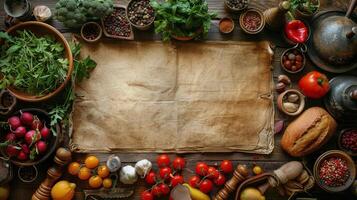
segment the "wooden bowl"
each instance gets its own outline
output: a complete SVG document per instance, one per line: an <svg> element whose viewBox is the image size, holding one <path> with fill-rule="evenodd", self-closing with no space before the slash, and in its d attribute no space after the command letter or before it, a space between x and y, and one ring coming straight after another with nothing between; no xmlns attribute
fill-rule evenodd
<svg viewBox="0 0 357 200"><path fill-rule="evenodd" d="M106 37L117 39L130 40L134 40L134 34L131 23L130 22L128 18L126 16L126 21L127 19L130 27L130 32L129 36L126 37L124 36L113 35L107 32L106 27L104 22L106 17L105 17L101 19L102 29L103 27L103 32ZM124 9L126 14L126 6L121 5L117 4L114 4L113 8L116 9Z"/></svg>
<svg viewBox="0 0 357 200"><path fill-rule="evenodd" d="M281 56L280 62L281 66L283 69L284 70L289 73L293 74L301 72L305 67L306 63L306 58L303 51L300 49L296 47L292 47L294 48L290 48L284 51ZM286 54L287 54L292 51L294 51L294 50L298 51L301 55L303 60L301 68L295 71L290 70L285 67L283 63L284 62L283 59L285 55Z"/></svg>
<svg viewBox="0 0 357 200"><path fill-rule="evenodd" d="M247 10L240 15L239 20L240 26L245 33L250 34L257 34L261 32L264 29L265 25L265 19L263 14L260 10L252 8ZM243 21L245 16L249 13L251 13L252 12L258 14L260 17L261 22L259 27L255 30L250 30L245 27Z"/></svg>
<svg viewBox="0 0 357 200"><path fill-rule="evenodd" d="M83 40L90 43L94 43L98 41L99 41L99 40L102 36L102 32L103 32L101 27L98 23L94 22L87 22L89 23L85 23L81 28L81 36ZM87 26L92 26L94 28L98 30L98 35L93 39L86 38L84 32L85 28L89 27Z"/></svg>
<svg viewBox="0 0 357 200"><path fill-rule="evenodd" d="M313 170L314 175L316 182L317 183L319 187L328 192L333 193L337 192L341 192L347 189L351 186L355 179L356 175L356 168L354 162L351 157L342 151L338 150L331 150L326 152L319 156L314 165ZM350 175L344 185L336 187L332 187L325 185L322 181L319 176L319 171L322 161L332 157L339 157L345 160L346 160L350 173Z"/></svg>
<svg viewBox="0 0 357 200"><path fill-rule="evenodd" d="M342 135L346 132L350 130L357 130L356 126L355 128L349 128L341 130L338 137L338 143L339 149L340 149L346 153L351 156L357 156L357 152L352 152L352 151L347 149L343 147L341 143Z"/></svg>
<svg viewBox="0 0 357 200"><path fill-rule="evenodd" d="M131 21L128 14L129 10L128 8L130 7L132 2L137 1L139 0L130 0L127 7L126 12L126 14L127 18L131 25L139 30L148 30L153 24L155 20L155 15L154 17L150 23L145 25L138 25L132 22Z"/></svg>
<svg viewBox="0 0 357 200"><path fill-rule="evenodd" d="M241 11L247 8L249 4L249 0L248 1L244 6L244 7L237 9L239 8L236 8L229 6L227 2L229 0L224 0L224 4L226 9L231 12L235 12L236 13Z"/></svg>
<svg viewBox="0 0 357 200"><path fill-rule="evenodd" d="M220 19L219 24L219 31L224 34L227 34L232 33L233 29L234 31L235 25L233 19L229 17L222 17L224 18ZM222 25L220 24L224 21L228 21L232 24L232 28L228 31L226 31L222 30L220 26Z"/></svg>
<svg viewBox="0 0 357 200"><path fill-rule="evenodd" d="M45 161L55 150L56 149L59 142L59 138L61 133L60 127L57 123L55 128L58 136L54 136L53 133L49 136L51 137L47 139L47 150L45 154L41 155L39 155L36 159L32 161L30 160L24 161L20 161L15 158L10 158L10 161L14 164L18 166L29 166L36 165ZM50 124L51 120L49 114L45 111L41 109L33 108L29 108L25 109L21 109L22 112L29 112L37 116L48 125ZM6 147L2 147L0 150L1 153L4 157L8 157L5 151ZM18 116L20 115L20 111L16 111L12 116ZM1 135L1 142L5 142L5 135Z"/></svg>
<svg viewBox="0 0 357 200"><path fill-rule="evenodd" d="M278 96L277 101L278 109L284 113L290 116L296 116L300 114L304 109L305 105L305 97L302 93L295 89L289 89L282 93ZM299 98L299 107L297 111L292 113L287 111L284 107L283 104L284 97L285 99L287 95L292 94L297 94Z"/></svg>
<svg viewBox="0 0 357 200"><path fill-rule="evenodd" d="M73 69L73 58L71 50L69 44L61 33L53 27L45 23L34 21L30 21L22 23L16 25L7 30L8 34L12 35L16 35L18 31L25 30L29 30L37 36L41 36L48 35L53 36L57 42L61 43L64 47L65 54L64 57L67 58L69 64L68 69L67 76L63 83L55 90L47 94L40 96L32 95L18 90L11 86L7 89L17 98L24 101L31 102L37 102L46 100L54 96L64 89L65 86L70 79Z"/></svg>

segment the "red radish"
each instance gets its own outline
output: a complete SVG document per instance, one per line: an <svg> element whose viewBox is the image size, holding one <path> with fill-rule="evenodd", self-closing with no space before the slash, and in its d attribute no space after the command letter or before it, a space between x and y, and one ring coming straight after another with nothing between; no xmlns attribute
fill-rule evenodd
<svg viewBox="0 0 357 200"><path fill-rule="evenodd" d="M25 142L26 140L27 144L31 144L36 142L41 139L41 137L40 133L35 131L36 130L32 130L28 131L25 135Z"/></svg>
<svg viewBox="0 0 357 200"><path fill-rule="evenodd" d="M28 155L24 152L22 151L21 150L17 156L17 159L20 160L22 160L23 161L28 159Z"/></svg>
<svg viewBox="0 0 357 200"><path fill-rule="evenodd" d="M39 153L41 154L45 153L47 148L47 144L43 141L39 141L36 143L36 147Z"/></svg>
<svg viewBox="0 0 357 200"><path fill-rule="evenodd" d="M9 157L13 157L18 155L19 151L19 147L17 147L13 145L8 145L6 149L6 152Z"/></svg>
<svg viewBox="0 0 357 200"><path fill-rule="evenodd" d="M20 110L21 114L20 118L22 123L26 125L31 125L34 119L34 117L31 113L27 112L21 112Z"/></svg>
<svg viewBox="0 0 357 200"><path fill-rule="evenodd" d="M31 128L34 130L38 130L36 129L41 130L43 128L43 124L36 116L31 125Z"/></svg>
<svg viewBox="0 0 357 200"><path fill-rule="evenodd" d="M50 129L46 127L46 125L41 129L40 134L41 132L41 137L46 140L49 136L50 134Z"/></svg>
<svg viewBox="0 0 357 200"><path fill-rule="evenodd" d="M30 152L30 150L27 144L20 144L21 148L24 153L29 154Z"/></svg>
<svg viewBox="0 0 357 200"><path fill-rule="evenodd" d="M8 119L8 124L9 124L11 129L14 130L20 126L21 126L21 122L19 117L15 116L11 117Z"/></svg>
<svg viewBox="0 0 357 200"><path fill-rule="evenodd" d="M14 132L17 138L21 138L25 136L26 132L26 128L22 126L19 126Z"/></svg>
<svg viewBox="0 0 357 200"><path fill-rule="evenodd" d="M15 134L10 132L10 134L9 132L6 136L6 141L11 142L15 141L16 137L16 135Z"/></svg>

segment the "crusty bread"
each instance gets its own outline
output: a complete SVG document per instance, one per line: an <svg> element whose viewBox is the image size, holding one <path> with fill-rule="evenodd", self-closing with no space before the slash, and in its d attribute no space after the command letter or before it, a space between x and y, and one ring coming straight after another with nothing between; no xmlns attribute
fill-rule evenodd
<svg viewBox="0 0 357 200"><path fill-rule="evenodd" d="M297 157L304 156L313 152L320 148L324 144L325 144L336 131L337 124L336 122L327 111L322 108L318 107L312 107L303 112L299 117L289 124L285 131L281 141L281 145L284 150L292 156Z"/></svg>

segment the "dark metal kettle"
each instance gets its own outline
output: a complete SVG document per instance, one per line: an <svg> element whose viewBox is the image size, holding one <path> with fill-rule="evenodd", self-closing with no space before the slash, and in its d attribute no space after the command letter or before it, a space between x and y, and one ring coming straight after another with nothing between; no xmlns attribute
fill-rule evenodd
<svg viewBox="0 0 357 200"><path fill-rule="evenodd" d="M343 75L342 76L338 76L330 80L330 85L331 89L329 93L324 100L325 105L330 114L336 119L343 122L353 123L357 124L357 77L353 76Z"/></svg>

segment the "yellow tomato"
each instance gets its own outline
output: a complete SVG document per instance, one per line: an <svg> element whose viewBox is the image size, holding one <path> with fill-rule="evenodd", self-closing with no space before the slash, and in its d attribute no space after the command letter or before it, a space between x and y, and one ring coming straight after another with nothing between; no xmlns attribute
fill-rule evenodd
<svg viewBox="0 0 357 200"><path fill-rule="evenodd" d="M89 170L87 167L83 167L81 168L80 169L78 174L78 178L82 180L88 180L90 178L91 174L90 168Z"/></svg>
<svg viewBox="0 0 357 200"><path fill-rule="evenodd" d="M104 178L108 177L110 173L110 172L109 168L105 165L102 165L98 167L97 172L99 177Z"/></svg>
<svg viewBox="0 0 357 200"><path fill-rule="evenodd" d="M60 181L56 183L51 190L51 196L53 200L70 200L73 198L74 194L74 190L76 186L74 183L71 183L67 181Z"/></svg>
<svg viewBox="0 0 357 200"><path fill-rule="evenodd" d="M97 189L95 188L99 188L101 187L103 182L102 178L96 175L94 176L93 176L89 179L89 183L90 187L94 188Z"/></svg>
<svg viewBox="0 0 357 200"><path fill-rule="evenodd" d="M69 164L68 167L68 173L75 176L79 173L80 168L80 164L77 162L73 162Z"/></svg>
<svg viewBox="0 0 357 200"><path fill-rule="evenodd" d="M88 156L85 160L85 165L87 168L92 169L96 168L99 164L99 159L95 156Z"/></svg>
<svg viewBox="0 0 357 200"><path fill-rule="evenodd" d="M109 178L107 178L103 180L103 187L108 189L112 187L112 180Z"/></svg>

